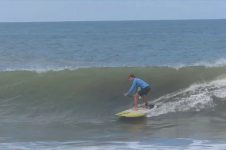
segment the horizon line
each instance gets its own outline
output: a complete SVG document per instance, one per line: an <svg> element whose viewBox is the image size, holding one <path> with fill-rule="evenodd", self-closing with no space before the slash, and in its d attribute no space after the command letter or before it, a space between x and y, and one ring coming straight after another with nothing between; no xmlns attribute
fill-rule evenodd
<svg viewBox="0 0 226 150"><path fill-rule="evenodd" d="M209 18L207 19L138 19L130 20L132 19L124 20L126 19L122 20L118 19L119 20L68 20L56 21L58 20L54 21L0 21L0 23L53 23L70 22L124 22L141 21L199 21L204 20L202 21L207 20L226 20L226 18Z"/></svg>

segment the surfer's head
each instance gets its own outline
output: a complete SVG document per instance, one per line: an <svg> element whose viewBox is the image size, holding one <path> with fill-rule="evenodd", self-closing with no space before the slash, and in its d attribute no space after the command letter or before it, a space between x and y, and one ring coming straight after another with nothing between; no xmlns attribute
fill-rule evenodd
<svg viewBox="0 0 226 150"><path fill-rule="evenodd" d="M129 74L128 76L128 80L131 81L135 78L135 75L133 74Z"/></svg>

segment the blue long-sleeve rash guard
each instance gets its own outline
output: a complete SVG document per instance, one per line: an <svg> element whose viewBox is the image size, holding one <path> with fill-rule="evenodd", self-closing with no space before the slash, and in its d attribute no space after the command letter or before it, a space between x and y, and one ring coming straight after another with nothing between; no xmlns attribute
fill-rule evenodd
<svg viewBox="0 0 226 150"><path fill-rule="evenodd" d="M146 88L146 87L150 86L150 85L141 79L137 78L134 78L133 81L132 85L127 93L129 95L130 95L136 92L137 88L140 87L142 89Z"/></svg>

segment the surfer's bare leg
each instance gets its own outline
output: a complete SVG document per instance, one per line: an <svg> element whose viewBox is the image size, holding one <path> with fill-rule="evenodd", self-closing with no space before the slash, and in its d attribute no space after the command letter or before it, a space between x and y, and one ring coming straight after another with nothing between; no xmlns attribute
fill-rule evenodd
<svg viewBox="0 0 226 150"><path fill-rule="evenodd" d="M138 108L138 103L139 95L136 93L134 96L134 108L137 112Z"/></svg>

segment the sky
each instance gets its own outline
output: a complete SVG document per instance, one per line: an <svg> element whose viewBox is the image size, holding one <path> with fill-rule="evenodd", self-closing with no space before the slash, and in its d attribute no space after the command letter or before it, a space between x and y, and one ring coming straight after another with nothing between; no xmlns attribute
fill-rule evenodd
<svg viewBox="0 0 226 150"><path fill-rule="evenodd" d="M0 22L31 22L54 21L82 21L117 20L167 20L190 19L226 19L226 0L0 0Z"/></svg>

